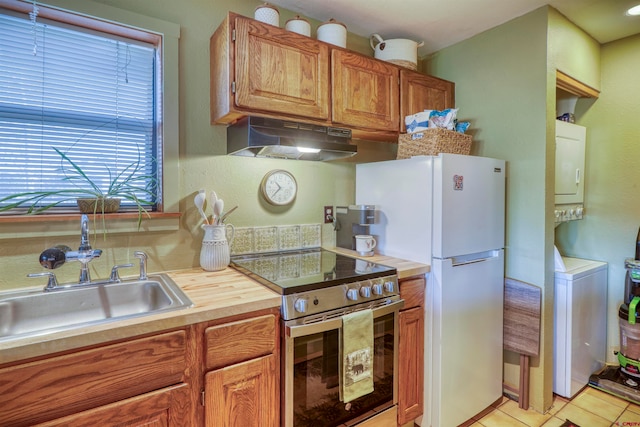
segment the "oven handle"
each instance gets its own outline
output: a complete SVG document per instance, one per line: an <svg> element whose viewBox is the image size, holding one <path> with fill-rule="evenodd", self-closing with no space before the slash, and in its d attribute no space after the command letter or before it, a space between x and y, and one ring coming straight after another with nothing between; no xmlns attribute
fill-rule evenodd
<svg viewBox="0 0 640 427"><path fill-rule="evenodd" d="M338 316L330 319L314 323L296 326L286 326L286 336L289 338L295 338L323 332L330 330L342 328L342 316ZM400 311L404 306L404 300L399 300L383 306L372 309L374 319L380 317L384 316L390 313Z"/></svg>

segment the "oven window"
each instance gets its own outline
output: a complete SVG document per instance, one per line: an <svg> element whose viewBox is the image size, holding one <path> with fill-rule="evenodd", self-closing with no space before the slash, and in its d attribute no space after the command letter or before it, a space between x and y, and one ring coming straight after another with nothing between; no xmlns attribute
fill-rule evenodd
<svg viewBox="0 0 640 427"><path fill-rule="evenodd" d="M313 426L332 427L362 416L383 405L391 406L393 399L394 337L394 312L374 320L374 356L373 363L374 391L346 404L340 401L340 374L339 333L337 329L302 337L294 338L293 395L294 427L309 427Z"/></svg>

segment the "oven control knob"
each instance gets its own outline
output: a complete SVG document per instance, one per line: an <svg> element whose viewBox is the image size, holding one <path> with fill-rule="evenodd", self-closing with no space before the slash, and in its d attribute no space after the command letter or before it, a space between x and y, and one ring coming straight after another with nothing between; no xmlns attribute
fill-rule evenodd
<svg viewBox="0 0 640 427"><path fill-rule="evenodd" d="M294 303L294 310L300 313L305 313L307 310L307 300L305 299L297 299Z"/></svg>
<svg viewBox="0 0 640 427"><path fill-rule="evenodd" d="M348 289L347 292L347 299L353 301L357 301L358 299L358 290L356 289Z"/></svg>
<svg viewBox="0 0 640 427"><path fill-rule="evenodd" d="M371 287L369 286L364 286L360 288L360 295L365 298L370 298L371 296Z"/></svg>
<svg viewBox="0 0 640 427"><path fill-rule="evenodd" d="M382 284L374 284L372 288L374 296L375 295L382 295L383 291L383 287Z"/></svg>
<svg viewBox="0 0 640 427"><path fill-rule="evenodd" d="M393 281L389 281L384 283L384 289L385 291L391 293L389 292L394 292L394 283Z"/></svg>

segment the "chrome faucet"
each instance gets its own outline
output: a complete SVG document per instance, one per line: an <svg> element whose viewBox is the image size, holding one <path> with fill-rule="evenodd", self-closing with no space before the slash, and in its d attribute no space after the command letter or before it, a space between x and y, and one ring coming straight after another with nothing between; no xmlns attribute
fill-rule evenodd
<svg viewBox="0 0 640 427"><path fill-rule="evenodd" d="M73 252L64 254L67 260L78 260L81 264L81 269L79 279L79 284L85 284L91 282L90 274L88 266L88 263L95 258L101 256L102 252L101 250L93 250L89 242L89 222L88 215L82 213L81 220L81 241L77 253Z"/></svg>
<svg viewBox="0 0 640 427"><path fill-rule="evenodd" d="M87 264L92 260L101 256L102 250L92 248L89 242L89 220L87 214L81 215L81 240L80 245L77 251L73 251L68 246L62 245L58 245L52 248L47 249L40 254L40 264L47 269L54 269L60 267L67 261L79 261L81 265L79 280L79 284L86 284L91 282L90 272Z"/></svg>
<svg viewBox="0 0 640 427"><path fill-rule="evenodd" d="M80 246L78 250L80 252L86 252L92 250L91 246L89 242L89 222L88 215L82 213L81 220L81 239Z"/></svg>
<svg viewBox="0 0 640 427"><path fill-rule="evenodd" d="M74 251L69 247L65 245L59 245L46 249L40 254L39 261L41 265L47 269L52 270L60 267L67 261L77 261L81 263L81 268L79 280L77 284L59 285L53 272L36 273L26 275L29 277L35 277L48 276L48 282L44 290L51 291L73 287L80 285L96 285L122 282L119 273L120 268L134 267L133 263L116 265L112 269L110 278L107 280L92 282L88 266L90 261L101 256L102 250L92 248L89 242L89 220L87 215L83 214L81 218L81 241L78 250ZM148 280L147 271L147 261L148 257L146 253L141 251L134 251L134 257L139 259L139 280L143 281Z"/></svg>
<svg viewBox="0 0 640 427"><path fill-rule="evenodd" d="M147 258L148 258L145 252L139 251L135 251L134 253L134 257L139 258L139 264L140 268L139 273L139 280L147 280L147 275L146 271L147 265Z"/></svg>

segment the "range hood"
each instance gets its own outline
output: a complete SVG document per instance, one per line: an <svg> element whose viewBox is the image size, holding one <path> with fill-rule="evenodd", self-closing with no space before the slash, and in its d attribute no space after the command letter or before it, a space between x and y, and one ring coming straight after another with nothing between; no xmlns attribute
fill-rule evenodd
<svg viewBox="0 0 640 427"><path fill-rule="evenodd" d="M357 146L351 143L351 129L315 125L282 120L257 117L245 117L227 128L227 154L251 157L264 157L286 159L321 161L333 160L351 157L357 153Z"/></svg>

